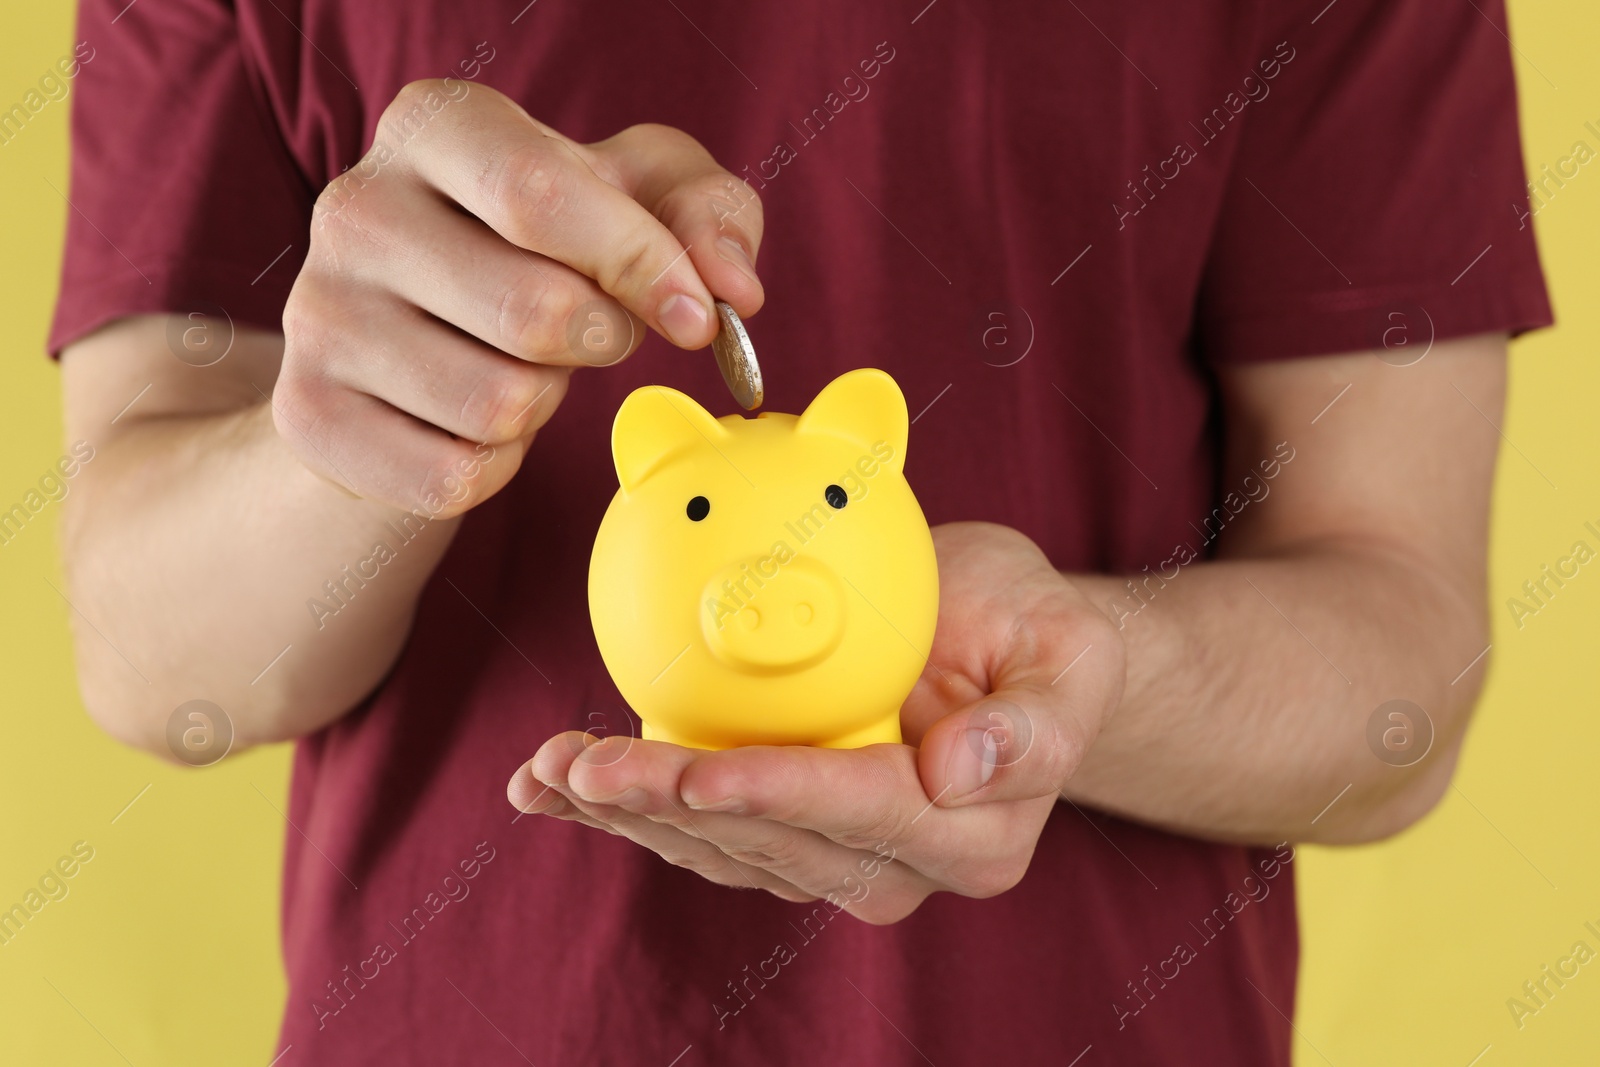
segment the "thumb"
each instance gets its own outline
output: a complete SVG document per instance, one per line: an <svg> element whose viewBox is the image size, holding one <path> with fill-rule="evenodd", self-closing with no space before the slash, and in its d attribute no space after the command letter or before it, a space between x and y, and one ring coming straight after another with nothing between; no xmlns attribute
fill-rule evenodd
<svg viewBox="0 0 1600 1067"><path fill-rule="evenodd" d="M934 723L923 736L918 754L918 774L928 797L944 807L991 801L1020 801L1058 794L1121 701L1126 679L1127 650L1119 629L1060 574L1056 583L1012 582L1009 593L1018 604L1002 599L986 613L1002 624L993 626L989 642L981 633L969 644L969 676L991 692Z"/></svg>
<svg viewBox="0 0 1600 1067"><path fill-rule="evenodd" d="M1032 686L1012 686L997 691L935 723L924 736L918 758L919 775L927 795L945 808L976 802L1029 799L1056 794L1081 761L1086 745L1082 730L1074 729L1060 693L1045 693Z"/></svg>

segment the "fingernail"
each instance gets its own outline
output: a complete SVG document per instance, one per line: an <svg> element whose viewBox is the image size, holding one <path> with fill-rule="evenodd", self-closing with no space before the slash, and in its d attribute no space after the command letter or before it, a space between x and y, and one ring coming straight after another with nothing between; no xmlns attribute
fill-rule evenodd
<svg viewBox="0 0 1600 1067"><path fill-rule="evenodd" d="M722 237L717 240L715 245L718 256L736 267L754 282L759 285L760 281L755 271L754 266L742 244L730 237Z"/></svg>
<svg viewBox="0 0 1600 1067"><path fill-rule="evenodd" d="M658 318L669 339L680 347L693 347L704 334L706 325L709 320L707 311L698 301L682 293L674 293L663 302L658 313Z"/></svg>
<svg viewBox="0 0 1600 1067"><path fill-rule="evenodd" d="M990 729L966 729L951 755L947 769L947 780L952 799L961 797L979 790L992 779L997 762L998 752L995 738Z"/></svg>
<svg viewBox="0 0 1600 1067"><path fill-rule="evenodd" d="M745 811L745 803L742 799L735 797L726 797L713 800L694 801L686 797L685 801L692 810L740 814Z"/></svg>

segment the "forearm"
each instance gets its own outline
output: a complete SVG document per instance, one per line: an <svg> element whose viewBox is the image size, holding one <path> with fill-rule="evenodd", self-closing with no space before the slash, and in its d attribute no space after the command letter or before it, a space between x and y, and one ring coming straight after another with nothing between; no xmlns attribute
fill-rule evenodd
<svg viewBox="0 0 1600 1067"><path fill-rule="evenodd" d="M393 663L404 642L421 588L451 540L456 520L418 518L353 496L312 474L283 447L265 403L231 413L156 418L131 426L97 447L95 462L84 468L65 507L64 552L82 695L91 714L106 731L129 743L166 755L165 724L175 708L190 699L207 699L225 710L235 728L235 746L300 736L333 722L369 692ZM373 559L379 543L390 550L382 563Z"/></svg>
<svg viewBox="0 0 1600 1067"><path fill-rule="evenodd" d="M1315 547L1275 557L1191 563L1170 580L1140 581L1136 598L1123 579L1099 576L1073 578L1098 606L1122 622L1129 671L1124 700L1063 792L1069 798L1196 836L1272 844L1286 839L1337 842L1367 840L1396 832L1428 810L1447 786L1460 739L1485 670L1486 620L1482 601L1470 602L1422 567L1396 556L1358 548ZM1423 707L1436 731L1429 754L1408 768L1380 760L1367 741L1367 722L1379 706L1398 697Z"/></svg>

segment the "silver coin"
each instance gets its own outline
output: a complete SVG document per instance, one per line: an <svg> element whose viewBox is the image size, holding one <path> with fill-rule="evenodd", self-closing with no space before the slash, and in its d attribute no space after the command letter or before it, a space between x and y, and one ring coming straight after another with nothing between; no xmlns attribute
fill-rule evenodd
<svg viewBox="0 0 1600 1067"><path fill-rule="evenodd" d="M718 366L725 381L737 402L748 411L757 408L762 404L764 396L762 375L753 346L738 314L726 302L716 301L715 306L718 314L720 329L713 341L713 348Z"/></svg>

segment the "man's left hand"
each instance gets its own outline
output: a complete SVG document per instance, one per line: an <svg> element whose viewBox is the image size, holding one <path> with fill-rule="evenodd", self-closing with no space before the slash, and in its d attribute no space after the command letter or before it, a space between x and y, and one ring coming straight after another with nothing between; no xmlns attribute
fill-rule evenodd
<svg viewBox="0 0 1600 1067"><path fill-rule="evenodd" d="M793 902L824 898L869 923L892 923L908 915L936 890L984 898L1008 890L1024 876L1040 832L1065 783L1119 703L1125 679L1125 650L1119 630L1024 535L1003 526L959 522L934 529L941 587L939 620L927 667L901 709L904 745L879 744L856 750L761 746L710 752L659 742L567 732L550 739L512 778L507 793L518 810L578 821L631 839L720 885L761 888Z"/></svg>

